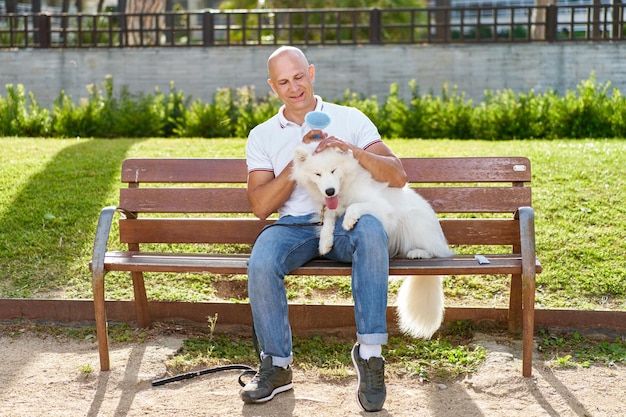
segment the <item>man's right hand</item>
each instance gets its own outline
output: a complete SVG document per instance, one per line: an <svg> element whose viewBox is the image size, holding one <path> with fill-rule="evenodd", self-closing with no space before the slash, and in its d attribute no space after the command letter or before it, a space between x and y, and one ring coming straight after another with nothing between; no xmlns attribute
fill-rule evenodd
<svg viewBox="0 0 626 417"><path fill-rule="evenodd" d="M314 129L307 132L302 139L302 143L308 144L314 142L319 142L324 139L328 137L328 134L318 129Z"/></svg>

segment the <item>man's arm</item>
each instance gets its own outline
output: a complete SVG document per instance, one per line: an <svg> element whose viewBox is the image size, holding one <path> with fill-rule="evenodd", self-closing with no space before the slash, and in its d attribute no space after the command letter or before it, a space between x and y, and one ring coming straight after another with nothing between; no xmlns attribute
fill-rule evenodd
<svg viewBox="0 0 626 417"><path fill-rule="evenodd" d="M291 179L292 164L290 163L281 173L278 177L275 177L273 172L263 171L253 171L248 174L247 187L247 195L252 208L253 213L260 219L265 219L280 208L287 200L295 187L295 181Z"/></svg>

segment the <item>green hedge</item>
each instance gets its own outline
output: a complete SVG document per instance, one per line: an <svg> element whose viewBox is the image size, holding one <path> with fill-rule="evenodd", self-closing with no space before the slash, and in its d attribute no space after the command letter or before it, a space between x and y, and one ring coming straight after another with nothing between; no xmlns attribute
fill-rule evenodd
<svg viewBox="0 0 626 417"><path fill-rule="evenodd" d="M511 90L486 91L482 102L476 104L455 88L444 85L439 95L421 94L416 81L409 82L410 96L408 102L400 98L398 84L391 84L387 98L366 97L347 91L338 103L351 105L360 109L372 119L384 137L393 138L514 139L545 138L626 138L626 100L617 88L611 88L610 82L598 84L593 72L588 79L580 82L575 91L567 91L563 96L550 89L543 93L516 93ZM33 93L25 93L23 85L6 85L6 97L0 96L0 136L57 137L206 137L246 137L252 127L267 119L278 110L280 103L274 95L257 97L253 88L219 89L209 104L187 96L172 83L168 94L156 89L153 94L131 94L125 86L116 93L112 77L106 77L101 86L93 85L88 87L88 97L77 104L62 91L50 109L41 108Z"/></svg>

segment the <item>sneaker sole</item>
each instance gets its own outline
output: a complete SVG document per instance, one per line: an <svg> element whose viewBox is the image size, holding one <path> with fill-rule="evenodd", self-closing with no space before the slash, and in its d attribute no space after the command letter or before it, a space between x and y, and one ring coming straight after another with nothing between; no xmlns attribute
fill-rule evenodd
<svg viewBox="0 0 626 417"><path fill-rule="evenodd" d="M351 358L355 369L357 374L357 380L356 397L356 401L357 403L363 411L367 411L363 405L362 405L360 400L359 397L359 389L361 381L361 374L360 374L357 362L357 357L356 359L355 354L359 354L357 352L358 349L353 348L353 349L351 353Z"/></svg>
<svg viewBox="0 0 626 417"><path fill-rule="evenodd" d="M249 403L261 403L269 401L274 398L277 394L291 390L293 387L293 383L291 383L278 387L273 390L271 394L266 397L258 399L244 399L244 402Z"/></svg>

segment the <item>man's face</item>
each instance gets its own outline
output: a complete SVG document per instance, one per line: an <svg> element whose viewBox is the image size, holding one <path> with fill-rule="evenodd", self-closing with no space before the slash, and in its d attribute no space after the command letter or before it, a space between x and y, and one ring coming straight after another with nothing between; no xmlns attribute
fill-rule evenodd
<svg viewBox="0 0 626 417"><path fill-rule="evenodd" d="M287 111L311 111L315 106L315 101L313 89L313 83L315 74L313 65L308 65L305 59L293 53L283 53L272 60L269 67L269 78L268 82L281 101L285 104Z"/></svg>

